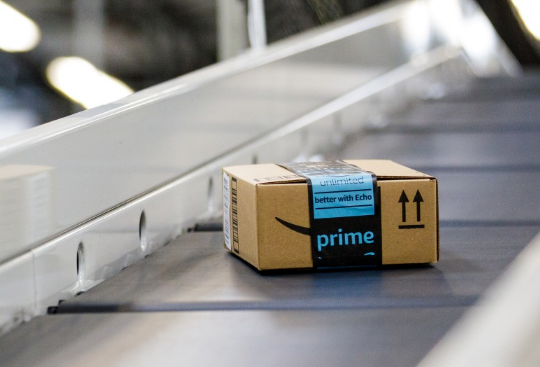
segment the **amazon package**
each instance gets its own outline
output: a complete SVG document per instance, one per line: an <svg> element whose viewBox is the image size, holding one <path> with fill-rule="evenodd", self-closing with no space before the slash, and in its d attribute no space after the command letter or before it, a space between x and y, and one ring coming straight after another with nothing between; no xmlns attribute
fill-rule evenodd
<svg viewBox="0 0 540 367"><path fill-rule="evenodd" d="M375 266L395 264L437 263L439 239L437 182L435 178L387 160L343 160L345 161L247 165L223 168L223 204L224 242L226 249L249 263L259 270L338 267L351 266Z"/></svg>

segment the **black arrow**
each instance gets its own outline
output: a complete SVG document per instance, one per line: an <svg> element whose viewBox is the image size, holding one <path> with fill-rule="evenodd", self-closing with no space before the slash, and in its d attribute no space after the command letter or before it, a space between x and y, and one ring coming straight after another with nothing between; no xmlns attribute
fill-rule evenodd
<svg viewBox="0 0 540 367"><path fill-rule="evenodd" d="M276 220L283 225L288 228L298 233L305 235L310 235L310 228L303 227L286 221L278 217L275 217Z"/></svg>
<svg viewBox="0 0 540 367"><path fill-rule="evenodd" d="M402 203L402 222L406 222L406 203L410 202L409 201L409 200L404 190L403 190L399 200L398 202Z"/></svg>
<svg viewBox="0 0 540 367"><path fill-rule="evenodd" d="M415 201L417 208L417 221L420 222L421 220L421 203L424 202L424 201L418 189L417 192L413 200L414 203Z"/></svg>

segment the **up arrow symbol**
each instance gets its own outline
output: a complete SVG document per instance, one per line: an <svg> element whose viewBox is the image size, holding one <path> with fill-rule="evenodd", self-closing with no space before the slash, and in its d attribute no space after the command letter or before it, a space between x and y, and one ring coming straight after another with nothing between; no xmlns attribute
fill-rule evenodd
<svg viewBox="0 0 540 367"><path fill-rule="evenodd" d="M399 200L398 202L402 204L402 222L406 222L406 203L410 202L409 201L409 200L404 190L403 190ZM415 198L416 200L416 197Z"/></svg>
<svg viewBox="0 0 540 367"><path fill-rule="evenodd" d="M415 201L417 208L417 222L420 222L421 220L421 203L424 202L419 190L417 190L417 192L413 200L414 203Z"/></svg>

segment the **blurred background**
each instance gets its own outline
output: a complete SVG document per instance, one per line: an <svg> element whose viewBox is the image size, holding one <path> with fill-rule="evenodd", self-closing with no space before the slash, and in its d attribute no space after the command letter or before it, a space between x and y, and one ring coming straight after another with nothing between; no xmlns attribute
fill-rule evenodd
<svg viewBox="0 0 540 367"><path fill-rule="evenodd" d="M45 1L21 0L0 1L0 139L37 125L51 121L85 109L105 104L134 92L184 74L246 51L250 48L260 47L314 27L328 23L387 1L384 0L186 0L49 0ZM540 61L540 0L478 0L501 37L521 64L527 67L536 67Z"/></svg>

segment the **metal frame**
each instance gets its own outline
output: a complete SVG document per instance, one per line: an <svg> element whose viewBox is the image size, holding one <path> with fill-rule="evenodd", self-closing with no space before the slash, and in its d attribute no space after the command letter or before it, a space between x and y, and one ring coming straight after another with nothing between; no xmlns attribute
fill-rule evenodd
<svg viewBox="0 0 540 367"><path fill-rule="evenodd" d="M379 123L382 117L430 94L430 88L463 83L475 73L506 73L514 68L512 61L500 52L500 43L488 55L489 63L477 59L458 43L435 26L432 17L438 2L417 0L387 5L360 16L292 38L256 54L251 53L140 92L117 102L80 113L28 131L0 143L0 174L10 179L0 180L0 199L9 204L2 209L0 224L7 235L0 246L0 323L5 331L22 321L45 312L48 307L88 289L159 248L199 221L220 214L220 167L232 164L306 159L340 143L348 134L358 132L365 126ZM428 26L429 38L420 46L414 44L405 30L408 25L421 19ZM472 3L455 1L455 5L468 8L463 13L463 22L480 13L471 10ZM14 181L22 200L9 202Z"/></svg>
<svg viewBox="0 0 540 367"><path fill-rule="evenodd" d="M538 347L540 343L540 312L540 292L536 292L540 279L540 268L538 264L540 257L540 234L523 250L501 277L485 294L475 307L467 313L421 362L420 367L441 366L476 366L480 367L517 366L538 366L540 359L540 353Z"/></svg>

